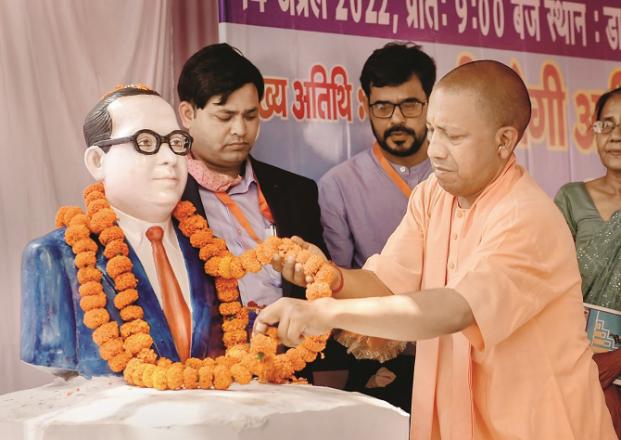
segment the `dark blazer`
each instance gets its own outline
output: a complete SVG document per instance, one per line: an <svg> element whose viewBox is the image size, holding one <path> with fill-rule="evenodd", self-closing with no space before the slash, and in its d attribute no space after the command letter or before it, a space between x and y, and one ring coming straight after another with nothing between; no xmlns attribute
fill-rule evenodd
<svg viewBox="0 0 621 440"><path fill-rule="evenodd" d="M273 215L278 236L283 237L299 236L305 240L318 246L328 255L327 249L322 237L322 227L320 221L320 210L318 202L318 192L316 183L310 179L262 162L250 157L253 170L263 193ZM205 211L199 193L199 186L193 176L189 175L182 199L192 202L200 215L205 216ZM299 298L305 298L305 290L283 280L283 296Z"/></svg>
<svg viewBox="0 0 621 440"><path fill-rule="evenodd" d="M64 241L64 226L31 242L25 248L22 259L21 351L21 359L27 363L78 372L82 376L104 375L113 374L105 361L100 358L98 348L92 339L92 331L83 324L83 312L79 305L80 297L78 289L77 272L74 262L75 255ZM213 279L205 274L198 252L174 225L189 277L192 308L192 341L191 356L201 358L223 354L221 319ZM129 256L133 264L133 271L138 281L139 299L137 303L144 311L144 320L150 324L150 333L154 341L153 347L157 354L175 361L179 359L172 336L162 309L140 261L131 246ZM113 303L115 294L114 283L105 270L106 261L103 255L103 245L96 254L96 267L103 272L102 284L108 300L106 307L112 319L122 324L119 314Z"/></svg>

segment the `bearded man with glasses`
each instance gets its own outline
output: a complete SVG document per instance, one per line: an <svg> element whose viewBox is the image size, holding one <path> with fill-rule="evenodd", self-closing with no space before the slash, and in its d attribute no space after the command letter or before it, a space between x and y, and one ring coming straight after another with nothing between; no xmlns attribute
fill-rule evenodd
<svg viewBox="0 0 621 440"><path fill-rule="evenodd" d="M95 180L103 182L106 197L125 236L139 294L136 304L144 310L143 321L147 323L154 341L153 347L157 354L175 361L223 354L221 319L213 279L205 274L197 252L170 216L181 197L187 180L187 156L194 141L189 133L179 128L174 111L157 93L143 86L132 85L117 90L103 97L87 115L83 128L87 148L84 155L85 165ZM25 362L47 368L51 373L63 376L78 374L85 376L113 374L107 362L100 357L99 348L91 339L92 331L84 323L74 251L65 240L65 226L27 244L22 261L22 310L21 357ZM105 275L101 281L107 301L107 312L118 322L120 313L115 307L115 283ZM96 252L96 267L106 274L106 261L102 245Z"/></svg>
<svg viewBox="0 0 621 440"><path fill-rule="evenodd" d="M360 268L370 256L380 251L405 214L409 195L414 187L429 176L432 170L427 154L426 112L428 99L436 77L436 68L433 59L414 44L390 43L379 49L375 50L365 63L360 78L361 85L365 93L367 113L376 142L368 148L330 170L319 180L319 199L324 238L331 256L337 265L347 268ZM383 364L373 360L351 361L346 389L365 393L385 400L409 412L411 401L413 355L402 355Z"/></svg>

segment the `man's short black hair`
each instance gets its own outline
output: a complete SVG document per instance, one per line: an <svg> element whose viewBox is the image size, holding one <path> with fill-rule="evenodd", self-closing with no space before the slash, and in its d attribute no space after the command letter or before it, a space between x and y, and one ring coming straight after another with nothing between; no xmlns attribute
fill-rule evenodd
<svg viewBox="0 0 621 440"><path fill-rule="evenodd" d="M421 50L421 46L411 43L390 42L381 48L374 51L364 64L360 78L361 85L367 97L370 96L371 87L398 86L408 81L413 74L417 76L427 97L430 95L436 79L436 66L434 61L431 57Z"/></svg>
<svg viewBox="0 0 621 440"><path fill-rule="evenodd" d="M177 89L180 100L189 102L196 108L203 109L211 97L222 96L218 104L225 104L231 94L245 85L250 83L256 87L260 101L264 92L264 81L262 75L255 65L245 58L239 50L225 43L220 43L204 47L190 57L184 65L178 81Z"/></svg>

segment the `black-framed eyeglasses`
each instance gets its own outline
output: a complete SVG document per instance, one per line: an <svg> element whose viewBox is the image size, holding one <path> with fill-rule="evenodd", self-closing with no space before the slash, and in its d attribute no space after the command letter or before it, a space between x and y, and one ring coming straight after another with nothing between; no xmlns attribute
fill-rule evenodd
<svg viewBox="0 0 621 440"><path fill-rule="evenodd" d="M174 154L181 155L187 155L190 151L193 141L193 139L190 134L183 130L175 130L171 132L166 136L162 136L150 129L142 129L130 136L114 139L103 140L94 143L94 145L102 148L107 153L111 146L117 145L129 142L133 144L136 151L142 154L149 155L157 154L162 144L167 143Z"/></svg>
<svg viewBox="0 0 621 440"><path fill-rule="evenodd" d="M414 98L408 98L398 103L394 103L385 101L378 101L370 105L372 115L381 119L388 119L392 117L395 110L398 107L405 118L414 118L419 116L422 114L424 107L427 103Z"/></svg>
<svg viewBox="0 0 621 440"><path fill-rule="evenodd" d="M612 132L617 126L621 125L621 122L617 124L610 120L598 120L593 123L592 130L597 134L608 134Z"/></svg>

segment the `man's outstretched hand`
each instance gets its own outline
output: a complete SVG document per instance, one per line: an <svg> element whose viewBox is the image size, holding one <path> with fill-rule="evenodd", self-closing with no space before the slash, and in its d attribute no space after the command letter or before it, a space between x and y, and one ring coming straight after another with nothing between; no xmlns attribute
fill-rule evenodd
<svg viewBox="0 0 621 440"><path fill-rule="evenodd" d="M332 328L329 323L329 313L334 299L330 298L322 298L312 301L308 301L290 298L281 298L276 302L268 306L261 311L256 319L254 329L254 333L266 333L268 325L274 325L278 322L278 335L283 344L290 346L295 346L301 343L305 336L321 335L329 332Z"/></svg>

